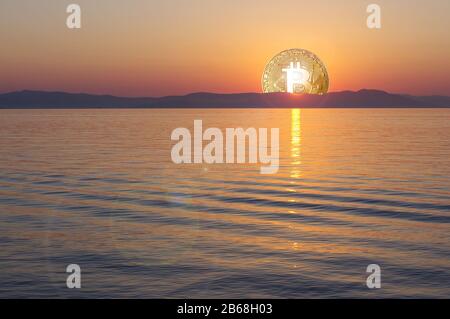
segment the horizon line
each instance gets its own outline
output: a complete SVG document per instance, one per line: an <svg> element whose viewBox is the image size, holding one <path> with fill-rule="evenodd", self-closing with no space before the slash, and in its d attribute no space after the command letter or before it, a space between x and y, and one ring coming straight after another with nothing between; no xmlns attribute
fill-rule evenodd
<svg viewBox="0 0 450 319"><path fill-rule="evenodd" d="M128 96L116 95L108 93L91 93L76 91L78 92L57 90L45 89L41 90L31 89L23 89L21 90L16 90L12 91L0 92L0 95L3 95L17 93L24 93L28 92L33 93L57 93L61 94L84 95L98 96L120 98L136 99L153 98L181 97L199 94L224 95L242 95L249 94L268 95L273 94L292 95L296 96L305 95L319 95L317 94L309 94L305 93L301 94L295 94L284 92L275 92L271 93L257 92L239 92L227 93L219 92L197 91L187 93L163 95L159 96ZM450 95L437 94L421 95L417 95L409 93L395 93L380 89L368 88L363 88L356 90L349 90L333 91L322 94L323 95L341 93L357 93L365 91L384 93L394 95L406 96L427 97L450 97Z"/></svg>

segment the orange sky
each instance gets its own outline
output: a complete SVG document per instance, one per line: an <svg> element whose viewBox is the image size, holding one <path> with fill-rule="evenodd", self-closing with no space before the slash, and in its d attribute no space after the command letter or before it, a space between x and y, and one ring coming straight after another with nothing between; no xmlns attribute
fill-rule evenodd
<svg viewBox="0 0 450 319"><path fill-rule="evenodd" d="M81 0L73 1L51 0L32 1L18 0L2 0L0 4L0 37L3 46L0 52L0 92L26 89L55 90L134 96L158 96L202 91L219 92L259 92L261 74L267 61L278 52L290 48L304 48L317 54L329 69L331 91L373 88L402 93L450 95L450 2L446 0L428 0L366 1L350 0L334 1L272 0L167 0L163 1L133 0ZM66 6L74 2L80 4L82 11L82 30L70 30L66 28ZM382 30L369 30L366 26L366 5L377 2L382 8Z"/></svg>

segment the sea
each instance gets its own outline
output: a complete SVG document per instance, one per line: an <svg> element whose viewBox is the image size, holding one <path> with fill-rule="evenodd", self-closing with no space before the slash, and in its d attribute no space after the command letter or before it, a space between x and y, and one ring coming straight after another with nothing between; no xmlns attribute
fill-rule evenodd
<svg viewBox="0 0 450 319"><path fill-rule="evenodd" d="M66 109L0 110L0 298L381 298L448 298L450 294L450 109L275 109ZM280 162L277 174L261 174L259 164L174 164L171 158L171 132L177 128L193 128L194 120L202 120L204 128L279 128ZM69 289L67 267L74 264L81 268L81 289ZM370 289L367 284L369 265L379 265L381 289Z"/></svg>

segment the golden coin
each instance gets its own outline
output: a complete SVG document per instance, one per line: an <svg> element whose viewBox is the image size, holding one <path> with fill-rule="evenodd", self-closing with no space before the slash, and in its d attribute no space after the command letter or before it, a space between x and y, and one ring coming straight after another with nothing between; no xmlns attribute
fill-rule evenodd
<svg viewBox="0 0 450 319"><path fill-rule="evenodd" d="M325 66L319 58L311 52L301 49L289 49L281 52L271 59L265 68L262 78L262 88L264 93L270 93L279 92L299 94L323 94L327 93L329 85L329 77Z"/></svg>

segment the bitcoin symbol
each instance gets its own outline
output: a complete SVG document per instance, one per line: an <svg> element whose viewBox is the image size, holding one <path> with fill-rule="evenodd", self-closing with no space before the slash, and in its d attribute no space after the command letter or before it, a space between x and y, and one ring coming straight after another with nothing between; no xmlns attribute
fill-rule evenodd
<svg viewBox="0 0 450 319"><path fill-rule="evenodd" d="M301 94L323 94L327 93L329 85L329 80L327 71L324 65L316 55L306 50L300 49L292 49L281 52L272 58L266 66L262 78L262 87L264 93L270 93L281 92Z"/></svg>

